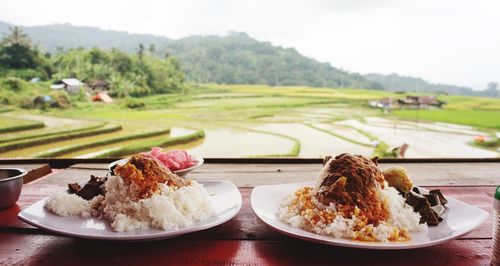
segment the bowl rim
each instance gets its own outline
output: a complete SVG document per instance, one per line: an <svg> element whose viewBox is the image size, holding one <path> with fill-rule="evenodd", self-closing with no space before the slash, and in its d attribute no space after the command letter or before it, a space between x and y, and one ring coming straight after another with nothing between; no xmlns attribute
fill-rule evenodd
<svg viewBox="0 0 500 266"><path fill-rule="evenodd" d="M21 173L15 176L1 179L0 178L0 183L9 181L14 180L20 178L21 178L27 174L29 172L25 169L21 168L1 167L0 166L0 171L3 170L13 170L18 171Z"/></svg>

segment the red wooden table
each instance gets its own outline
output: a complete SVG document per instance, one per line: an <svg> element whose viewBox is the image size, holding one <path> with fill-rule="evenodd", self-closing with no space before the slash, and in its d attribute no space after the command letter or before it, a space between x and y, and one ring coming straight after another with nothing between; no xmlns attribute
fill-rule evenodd
<svg viewBox="0 0 500 266"><path fill-rule="evenodd" d="M494 185L500 183L500 165L499 161L479 162L425 162L397 161L393 163L382 163L381 167L397 164L407 168L415 183L425 187L440 188L445 194L481 208L490 213L488 220L477 229L458 239L436 246L412 250L386 251L353 249L320 245L295 239L276 232L265 225L255 216L251 208L249 198L253 186L265 184L300 182L315 180L321 167L319 160L299 160L295 161L281 160L208 160L204 166L189 176L194 179L221 179L233 181L240 189L243 197L243 207L237 216L226 223L214 228L168 240L137 243L126 243L77 239L50 234L17 220L17 212L43 198L53 191L64 190L68 182L84 182L93 174L105 174L107 164L84 161L72 161L73 165L40 177L30 178L23 188L22 195L15 206L0 211L0 265L40 264L45 265L88 265L105 264L128 265L145 264L190 265L311 265L326 264L395 265L489 265L491 252L492 208ZM5 166L12 162L0 160L0 167ZM30 164L33 169L37 166Z"/></svg>

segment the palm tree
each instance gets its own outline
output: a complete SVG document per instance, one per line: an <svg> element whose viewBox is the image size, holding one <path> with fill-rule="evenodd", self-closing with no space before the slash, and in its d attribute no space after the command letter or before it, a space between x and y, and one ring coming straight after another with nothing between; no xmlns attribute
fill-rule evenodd
<svg viewBox="0 0 500 266"><path fill-rule="evenodd" d="M11 34L4 34L4 36L2 39L2 44L7 46L18 45L25 46L29 47L31 45L31 41L29 37L26 33L24 33L21 27L15 26L13 27L9 27L10 33Z"/></svg>

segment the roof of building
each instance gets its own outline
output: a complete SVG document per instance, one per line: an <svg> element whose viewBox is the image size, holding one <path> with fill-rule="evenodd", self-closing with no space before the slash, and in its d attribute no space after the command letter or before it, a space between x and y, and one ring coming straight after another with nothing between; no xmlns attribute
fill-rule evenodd
<svg viewBox="0 0 500 266"><path fill-rule="evenodd" d="M54 83L55 85L64 84L70 86L81 86L84 84L81 81L75 78L66 78L68 79L63 79L58 81Z"/></svg>
<svg viewBox="0 0 500 266"><path fill-rule="evenodd" d="M68 85L73 86L80 86L84 84L79 80L75 78L69 78L67 79L63 79L62 82Z"/></svg>
<svg viewBox="0 0 500 266"><path fill-rule="evenodd" d="M109 103L113 102L112 98L106 93L102 92L100 93L98 93L93 97L92 98L93 101L97 101L99 100L105 103Z"/></svg>

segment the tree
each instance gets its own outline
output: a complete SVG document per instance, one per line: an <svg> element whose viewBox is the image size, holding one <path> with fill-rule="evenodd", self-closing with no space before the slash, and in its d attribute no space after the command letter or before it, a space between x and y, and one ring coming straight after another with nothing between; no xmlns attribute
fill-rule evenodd
<svg viewBox="0 0 500 266"><path fill-rule="evenodd" d="M156 48L155 44L150 44L148 50L151 54L155 54L156 52Z"/></svg>
<svg viewBox="0 0 500 266"><path fill-rule="evenodd" d="M487 89L483 91L483 96L492 97L498 97L499 95L497 88L498 88L498 83L496 82L489 82L487 85Z"/></svg>
<svg viewBox="0 0 500 266"><path fill-rule="evenodd" d="M1 42L4 47L0 51L0 64L9 68L15 69L30 68L37 68L37 56L38 50L30 48L30 40L27 34L23 33L22 29L18 26L9 28L11 33L4 35Z"/></svg>
<svg viewBox="0 0 500 266"><path fill-rule="evenodd" d="M141 43L140 43L137 50L137 54L140 60L142 60L144 55L145 48L143 44Z"/></svg>
<svg viewBox="0 0 500 266"><path fill-rule="evenodd" d="M497 90L498 86L498 83L496 82L489 82L487 85L487 89L490 90Z"/></svg>
<svg viewBox="0 0 500 266"><path fill-rule="evenodd" d="M31 41L28 35L23 32L22 28L18 27L19 26L15 26L13 27L9 27L10 33L8 34L4 34L4 36L2 39L2 45L6 46L10 46L17 45L29 47L31 46Z"/></svg>
<svg viewBox="0 0 500 266"><path fill-rule="evenodd" d="M32 50L27 47L22 45L15 44L8 46L4 47L0 52L0 65L7 66L5 67L15 69L30 68L37 68L36 60L35 56Z"/></svg>

